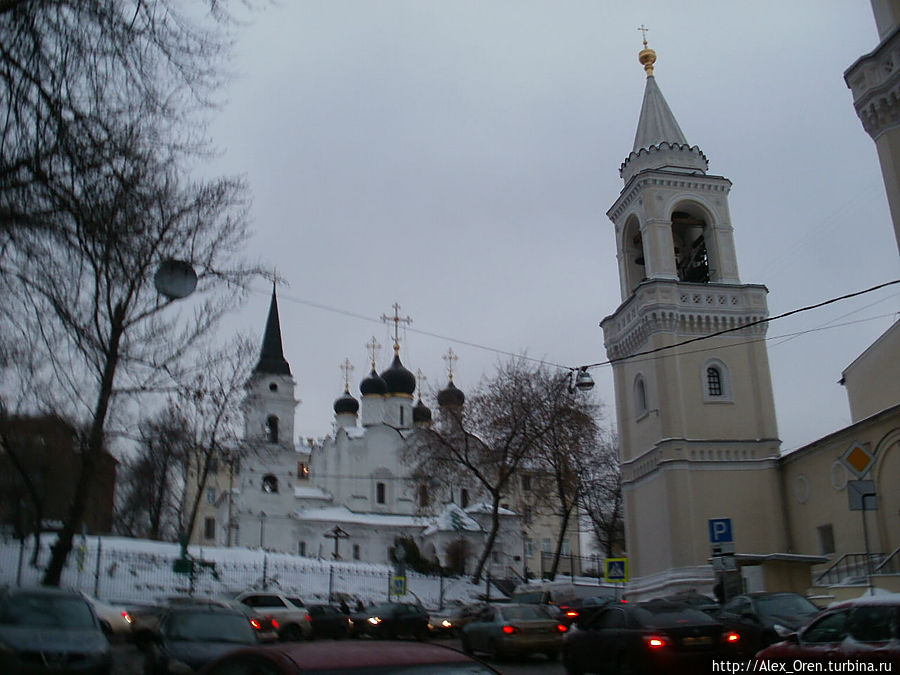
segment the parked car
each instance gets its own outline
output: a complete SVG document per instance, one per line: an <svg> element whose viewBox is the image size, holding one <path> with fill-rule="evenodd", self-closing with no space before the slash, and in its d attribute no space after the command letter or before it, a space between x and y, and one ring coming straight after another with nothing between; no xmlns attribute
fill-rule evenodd
<svg viewBox="0 0 900 675"><path fill-rule="evenodd" d="M110 675L112 664L111 649L100 622L90 603L78 593L43 587L7 589L0 591L0 673L72 672L97 675Z"/></svg>
<svg viewBox="0 0 900 675"><path fill-rule="evenodd" d="M558 617L568 625L575 617L568 614L573 608L587 598L606 598L613 600L618 599L619 589L609 584L577 584L566 581L531 581L516 587L511 598L511 603L532 604L543 604L549 607L552 614Z"/></svg>
<svg viewBox="0 0 900 675"><path fill-rule="evenodd" d="M718 620L741 635L742 639L742 655L752 657L756 652L772 643L779 641L805 624L820 611L819 607L803 596L792 592L754 592L736 596L726 602L716 616Z"/></svg>
<svg viewBox="0 0 900 675"><path fill-rule="evenodd" d="M345 613L337 606L326 604L312 604L307 606L307 610L311 618L312 634L315 638L329 637L339 639L350 636L351 626L351 620L349 615Z"/></svg>
<svg viewBox="0 0 900 675"><path fill-rule="evenodd" d="M508 656L543 653L551 660L555 660L562 647L562 636L567 628L543 606L531 604L486 605L462 630L462 646L465 653L485 652L498 659Z"/></svg>
<svg viewBox="0 0 900 675"><path fill-rule="evenodd" d="M589 673L617 674L622 673L687 673L691 675L710 671L713 659L734 660L740 636L706 614L682 604L660 599L634 604L612 604L599 611L587 625L574 625L564 637L563 660L567 673L574 675Z"/></svg>
<svg viewBox="0 0 900 675"><path fill-rule="evenodd" d="M841 662L860 664L858 669L862 671L862 664L891 664L892 671L900 667L900 594L885 594L864 597L835 604L822 612L803 628L787 636L785 640L765 648L756 655L757 667L800 662L809 666L809 670L822 667L818 664Z"/></svg>
<svg viewBox="0 0 900 675"><path fill-rule="evenodd" d="M482 603L477 603L451 608L443 612L429 613L429 630L434 637L456 637L461 635L461 629L472 620L485 605Z"/></svg>
<svg viewBox="0 0 900 675"><path fill-rule="evenodd" d="M246 614L239 610L212 605L199 605L184 604L170 606L161 616L157 630L137 642L145 658L144 675L163 675L173 673L193 672L220 655L243 646L259 645L259 640L256 630L252 628Z"/></svg>
<svg viewBox="0 0 900 675"><path fill-rule="evenodd" d="M273 642L279 640L279 624L273 615L263 613L238 601L225 598L194 596L175 596L168 599L169 605L182 606L188 605L195 606L215 606L233 609L244 613L247 617L250 624L257 632L257 636L261 642Z"/></svg>
<svg viewBox="0 0 900 675"><path fill-rule="evenodd" d="M604 596L585 598L577 601L560 613L559 620L567 627L574 623L584 623L588 621L598 612L609 605L614 604L623 603L624 600L612 598Z"/></svg>
<svg viewBox="0 0 900 675"><path fill-rule="evenodd" d="M278 623L278 629L280 640L293 641L312 638L312 631L311 618L303 602L299 597L270 592L247 591L236 595L236 600L252 608L259 613L272 616Z"/></svg>
<svg viewBox="0 0 900 675"><path fill-rule="evenodd" d="M383 638L395 638L399 636L410 636L422 640L427 639L429 617L427 612L419 605L411 603L383 603L369 608L362 612L358 612L351 615L352 627L352 633L356 638L365 635Z"/></svg>
<svg viewBox="0 0 900 675"><path fill-rule="evenodd" d="M100 620L102 628L110 640L123 642L132 640L134 619L126 607L105 602L83 593L83 597L89 602Z"/></svg>
<svg viewBox="0 0 900 675"><path fill-rule="evenodd" d="M663 598L675 602L681 602L710 615L715 617L721 609L721 605L713 598L693 590L688 590L665 596Z"/></svg>
<svg viewBox="0 0 900 675"><path fill-rule="evenodd" d="M329 642L299 643L283 643L239 650L219 658L202 669L200 675L299 675L305 673L326 673L334 671L344 675L386 675L392 673L414 673L424 675L491 675L499 672L455 649L432 643L425 643L386 641L344 642L338 650Z"/></svg>

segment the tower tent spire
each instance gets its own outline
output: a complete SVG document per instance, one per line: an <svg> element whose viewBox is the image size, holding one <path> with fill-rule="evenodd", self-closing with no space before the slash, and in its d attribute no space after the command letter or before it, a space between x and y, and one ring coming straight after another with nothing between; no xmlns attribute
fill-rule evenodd
<svg viewBox="0 0 900 675"><path fill-rule="evenodd" d="M291 375L290 366L284 357L275 283L273 281L273 286L270 306L265 328L259 360L253 372L283 375Z"/></svg>

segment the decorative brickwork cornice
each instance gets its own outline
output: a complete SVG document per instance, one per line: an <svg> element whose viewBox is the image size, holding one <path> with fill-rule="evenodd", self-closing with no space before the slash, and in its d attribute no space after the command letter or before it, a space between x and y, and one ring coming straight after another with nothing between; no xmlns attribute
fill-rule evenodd
<svg viewBox="0 0 900 675"><path fill-rule="evenodd" d="M732 184L730 180L721 176L698 174L687 174L674 171L656 170L648 170L633 177L625 186L619 197L606 214L613 222L617 222L633 201L639 197L643 191L649 188L659 188L698 193L721 193L728 194Z"/></svg>
<svg viewBox="0 0 900 675"><path fill-rule="evenodd" d="M866 132L876 141L884 132L900 127L900 28L885 39L873 52L860 58L845 71L844 78L853 95L854 106Z"/></svg>

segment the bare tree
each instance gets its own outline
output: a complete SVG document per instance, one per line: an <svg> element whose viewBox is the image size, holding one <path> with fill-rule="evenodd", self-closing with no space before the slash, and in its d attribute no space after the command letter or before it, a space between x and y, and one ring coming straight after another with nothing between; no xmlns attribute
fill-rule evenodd
<svg viewBox="0 0 900 675"><path fill-rule="evenodd" d="M489 497L491 510L491 527L473 574L474 581L478 584L499 532L501 502L511 489L511 481L523 463L535 460L540 446L556 421L545 414L549 392L542 385L542 379L534 376L536 371L523 357L500 365L493 377L482 381L467 401L464 409L453 406L439 408L436 425L422 431L407 451L407 459L412 467L411 481L421 483L434 476L457 480L461 472L473 479Z"/></svg>
<svg viewBox="0 0 900 675"><path fill-rule="evenodd" d="M595 446L594 451L585 455L579 469L579 473L581 507L590 521L595 536L605 556L611 557L624 550L624 520L621 475L618 456L618 437L611 433Z"/></svg>
<svg viewBox="0 0 900 675"><path fill-rule="evenodd" d="M200 501L211 474L220 464L237 461L242 453L242 417L241 405L246 394L244 386L249 376L256 344L248 337L237 337L225 346L208 352L196 365L197 374L193 381L183 387L179 395L179 405L186 422L184 429L187 436L187 449L181 467L183 486L179 539L186 544L194 530Z"/></svg>
<svg viewBox="0 0 900 675"><path fill-rule="evenodd" d="M139 425L140 442L136 454L124 462L118 476L118 503L116 511L116 531L132 537L156 540L176 541L180 528L179 518L182 489L179 468L183 465L187 451L186 420L175 400L170 400L167 406L158 413L141 421Z"/></svg>
<svg viewBox="0 0 900 675"><path fill-rule="evenodd" d="M549 577L553 579L557 573L563 546L573 514L577 511L582 485L579 479L582 467L588 464L598 442L600 430L598 424L601 407L587 393L576 390L570 374L551 371L545 368L539 368L533 374L536 383L545 393L541 400L540 412L544 417L548 432L540 439L535 466L538 486L549 479L554 514L560 518Z"/></svg>
<svg viewBox="0 0 900 675"><path fill-rule="evenodd" d="M5 113L0 131L0 278L11 301L0 318L9 329L31 341L31 367L50 383L53 407L79 411L90 423L74 497L44 576L44 584L57 585L85 509L90 482L104 444L109 413L123 392L147 392L162 384L170 385L180 359L216 324L223 313L240 301L254 270L241 258L247 236L243 182L227 178L196 183L186 176L187 161L203 149L203 111L209 109L210 95L222 79L221 65L229 43L222 2L209 0L212 22L195 21L174 0L64 0L45 2L0 1L0 97ZM181 317L153 288L153 274L161 261L173 258L185 261L200 274L189 316Z"/></svg>

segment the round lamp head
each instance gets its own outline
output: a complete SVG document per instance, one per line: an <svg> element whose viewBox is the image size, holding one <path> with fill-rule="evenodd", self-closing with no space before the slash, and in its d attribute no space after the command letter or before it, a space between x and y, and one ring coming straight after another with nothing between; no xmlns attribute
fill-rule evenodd
<svg viewBox="0 0 900 675"><path fill-rule="evenodd" d="M160 264L154 276L154 283L157 290L160 294L171 300L181 299L190 295L196 289L198 278L193 268L188 262L171 259L167 259Z"/></svg>

